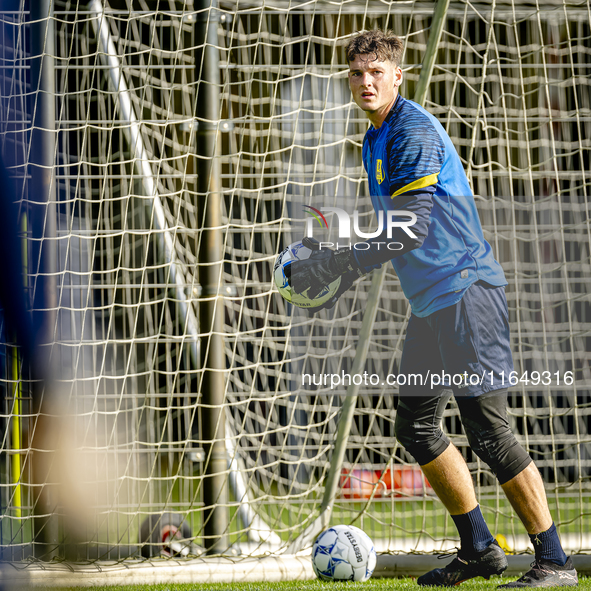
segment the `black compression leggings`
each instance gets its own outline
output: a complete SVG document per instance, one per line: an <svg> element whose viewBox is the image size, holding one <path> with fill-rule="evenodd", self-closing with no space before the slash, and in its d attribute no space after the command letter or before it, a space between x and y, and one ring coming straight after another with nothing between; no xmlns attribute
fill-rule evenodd
<svg viewBox="0 0 591 591"><path fill-rule="evenodd" d="M507 417L507 389L490 392L473 398L456 397L463 426L471 448L491 469L501 484L506 483L528 466L532 461L529 455L517 441L509 425ZM400 397L395 424L396 437L399 441L421 466L434 460L449 446L450 440L441 429L441 420L448 401L451 396L451 391L445 390L434 396L414 396Z"/></svg>

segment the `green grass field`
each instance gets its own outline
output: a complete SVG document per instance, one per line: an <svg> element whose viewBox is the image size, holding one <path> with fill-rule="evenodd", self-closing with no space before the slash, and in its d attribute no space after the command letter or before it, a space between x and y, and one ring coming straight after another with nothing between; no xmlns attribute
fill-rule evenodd
<svg viewBox="0 0 591 591"><path fill-rule="evenodd" d="M173 584L153 585L139 585L110 587L104 586L92 588L98 591L191 591L199 590L208 591L290 591L294 590L311 591L351 591L359 589L361 591L380 591L385 590L408 591L418 591L418 587L414 579L404 578L400 579L376 579L363 583L352 583L348 582L334 583L325 583L315 580L272 583L245 583L189 584L177 585ZM514 579L508 577L494 577L487 581L481 579L461 584L461 591L495 591L498 585ZM585 577L580 579L579 591L591 591L591 578ZM83 589L80 587L60 588L60 591L77 591Z"/></svg>

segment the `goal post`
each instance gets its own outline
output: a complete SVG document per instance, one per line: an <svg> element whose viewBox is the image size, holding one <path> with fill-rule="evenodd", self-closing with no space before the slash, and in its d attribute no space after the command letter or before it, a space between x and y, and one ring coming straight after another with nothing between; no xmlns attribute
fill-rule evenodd
<svg viewBox="0 0 591 591"><path fill-rule="evenodd" d="M190 560L193 573L210 567L203 548L213 548L246 572L258 558L299 568L290 553L308 549L319 526L349 522L369 533L380 552L405 560L456 546L456 529L415 464L394 438L398 370L408 306L391 265L360 281L332 309L311 316L286 304L273 284L273 264L284 247L302 236L306 222L299 205L352 208L368 231L376 226L360 154L368 120L350 99L343 46L358 30L389 27L405 40L403 97L413 97L438 118L454 142L473 187L485 235L505 271L516 375L510 376L509 416L516 433L541 469L555 522L569 552L583 555L591 549L589 468L591 280L589 203L591 22L587 6L565 0L531 5L510 0L480 6L463 0L420 3L239 1L155 3L126 0L54 1L53 8L55 83L54 234L23 228L21 237L55 247L56 319L52 361L66 410L48 420L69 437L43 487L54 501L50 513L59 526L56 556L75 562L131 564L139 556L170 567ZM46 560L46 542L34 532L36 485L32 475L33 427L39 417L31 401L33 382L26 367L15 367L14 343L1 322L0 351L0 548L4 561ZM17 200L25 213L33 198L27 173L38 128L33 109L30 70L37 46L30 41L34 17L20 7L1 14L0 151L23 189ZM514 551L527 551L528 541L488 467L471 454L453 400L444 416L444 428L467 459L488 524ZM70 500L83 498L89 508L75 533L68 526ZM29 247L25 266L29 286L44 273ZM339 375L374 375L350 389ZM201 75L207 55L214 55L212 75ZM324 232L335 232L336 216Z"/></svg>

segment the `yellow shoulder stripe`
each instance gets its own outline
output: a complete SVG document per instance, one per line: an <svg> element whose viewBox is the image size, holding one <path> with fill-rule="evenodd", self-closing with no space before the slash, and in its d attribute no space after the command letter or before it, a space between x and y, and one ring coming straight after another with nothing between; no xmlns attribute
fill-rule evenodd
<svg viewBox="0 0 591 591"><path fill-rule="evenodd" d="M438 178L438 173L435 173L416 180L404 186L391 195L392 198L402 194L408 191L421 189L436 183Z"/></svg>

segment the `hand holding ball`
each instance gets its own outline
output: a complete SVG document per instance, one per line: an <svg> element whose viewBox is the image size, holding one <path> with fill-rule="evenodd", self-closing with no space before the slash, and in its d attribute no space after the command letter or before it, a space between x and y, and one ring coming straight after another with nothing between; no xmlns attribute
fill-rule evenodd
<svg viewBox="0 0 591 591"><path fill-rule="evenodd" d="M310 286L298 286L297 278L292 280L291 265L295 262L308 260L315 253L323 253L318 249L314 248L316 241L304 238L304 240L293 243L279 254L274 267L274 279L279 292L285 300L299 307L313 310L323 308L337 292L341 283L341 276L319 290L310 288Z"/></svg>
<svg viewBox="0 0 591 591"><path fill-rule="evenodd" d="M340 296L352 286L353 282L364 274L357 264L353 251L346 249L334 251L328 248L321 249L319 242L312 238L306 237L301 241L295 242L280 253L274 267L274 279L280 293L285 300L296 306L314 311L324 308L332 308Z"/></svg>

